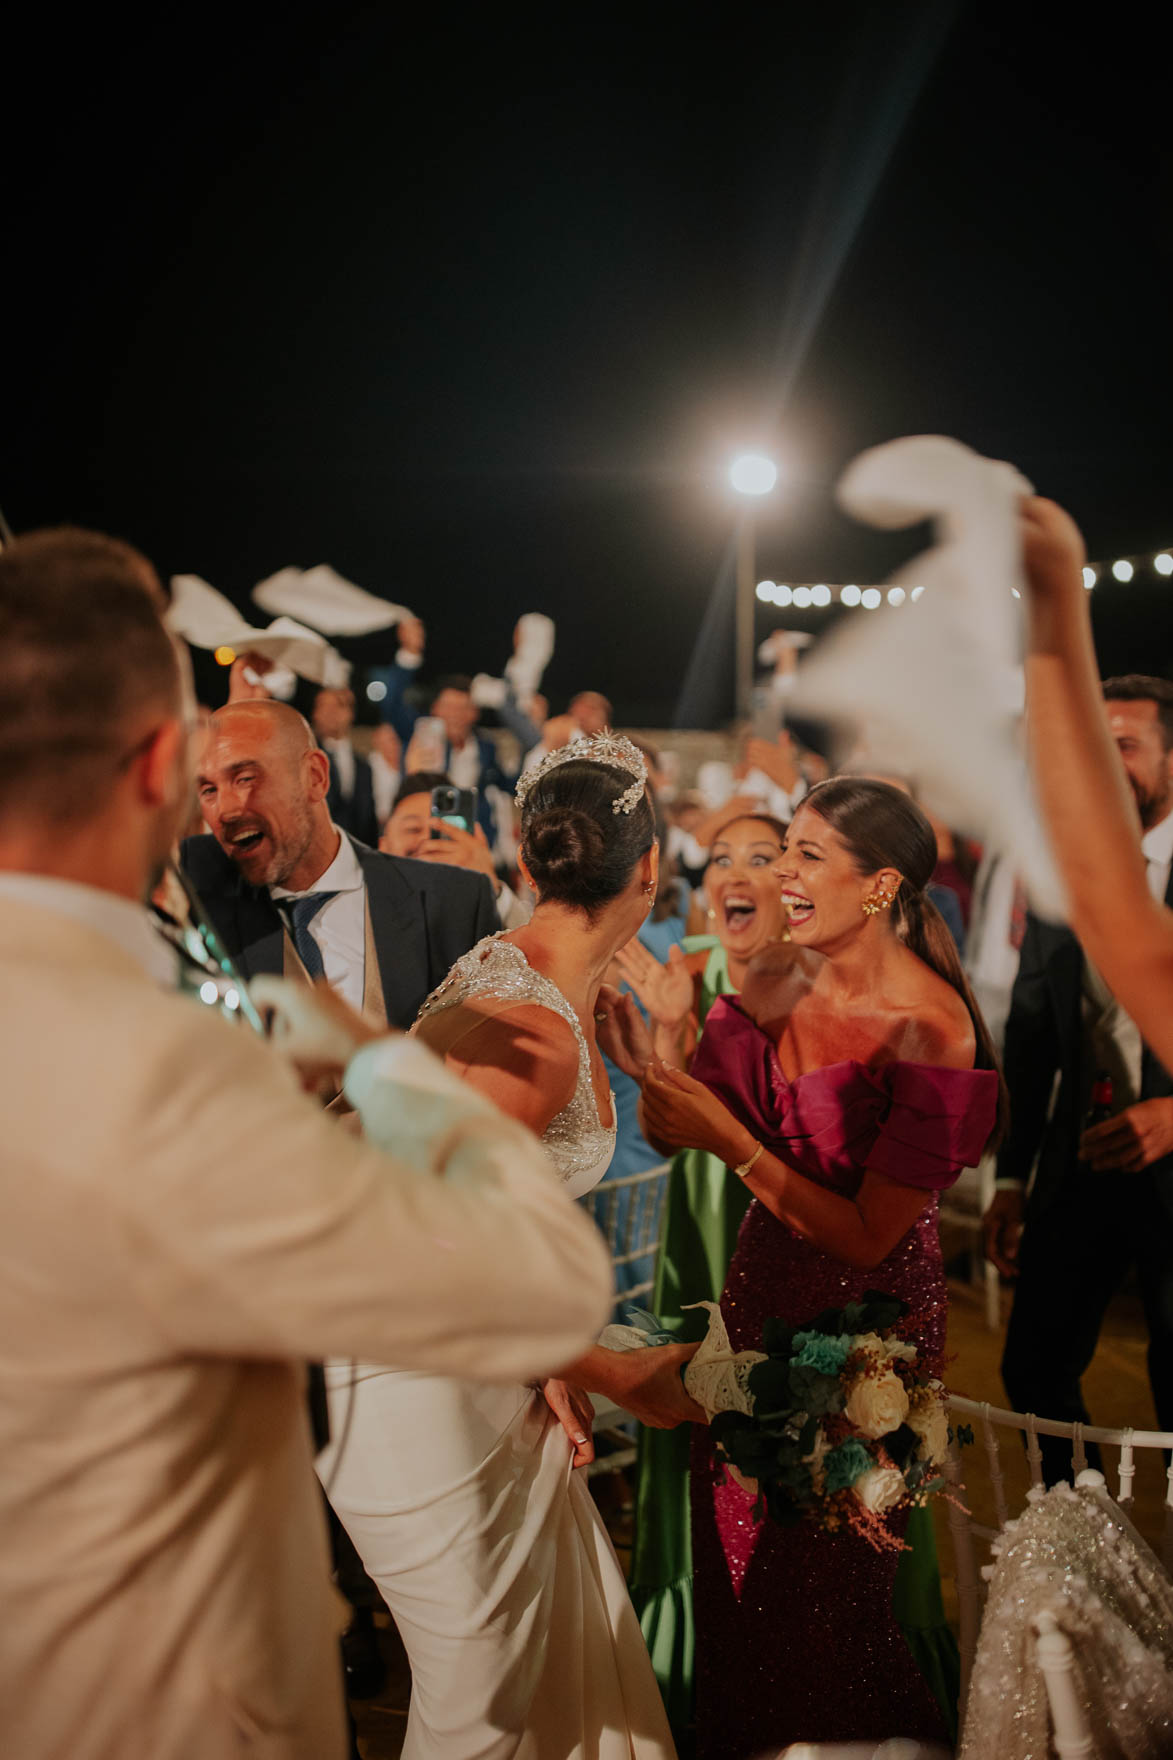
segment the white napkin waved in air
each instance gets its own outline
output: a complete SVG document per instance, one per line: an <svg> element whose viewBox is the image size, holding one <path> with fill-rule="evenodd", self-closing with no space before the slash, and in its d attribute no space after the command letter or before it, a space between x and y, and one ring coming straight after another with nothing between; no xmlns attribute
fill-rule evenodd
<svg viewBox="0 0 1173 1760"><path fill-rule="evenodd" d="M505 674L520 701L524 702L538 691L544 671L554 653L555 623L547 615L536 612L522 614L518 621L515 651L505 667Z"/></svg>
<svg viewBox="0 0 1173 1760"><path fill-rule="evenodd" d="M361 636L391 627L413 614L401 605L394 604L346 580L328 565L320 564L305 570L287 566L253 588L253 601L270 613L287 615L328 635L341 636Z"/></svg>
<svg viewBox="0 0 1173 1760"><path fill-rule="evenodd" d="M255 653L320 686L343 689L348 683L351 667L321 635L283 616L265 628L253 628L227 598L194 574L171 577L172 601L166 617L170 628L194 646L210 650L229 646L239 654Z"/></svg>
<svg viewBox="0 0 1173 1760"><path fill-rule="evenodd" d="M800 714L863 724L867 744L889 767L914 777L927 804L954 828L1014 857L1037 912L1057 920L1066 916L1063 890L1042 829L1015 734L1021 700L1023 580L1017 506L1033 488L1011 464L986 459L952 438L917 435L874 447L856 458L839 481L838 499L845 510L863 521L890 530L933 519L938 542L891 578L910 596L904 604L846 618L803 664L790 701ZM923 598L910 602L915 587L924 587Z"/></svg>

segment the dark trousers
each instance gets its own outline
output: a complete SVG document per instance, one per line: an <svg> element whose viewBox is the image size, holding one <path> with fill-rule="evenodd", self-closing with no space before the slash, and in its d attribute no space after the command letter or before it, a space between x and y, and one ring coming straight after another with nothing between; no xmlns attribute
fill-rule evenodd
<svg viewBox="0 0 1173 1760"><path fill-rule="evenodd" d="M1092 1422L1082 1395L1081 1380L1094 1355L1106 1308L1130 1269L1136 1270L1149 1335L1148 1368L1159 1428L1173 1431L1173 1217L1158 1191L1154 1172L1097 1174L1076 1165L1043 1207L1028 1206L1013 1305L1002 1362L1002 1377L1013 1409L1065 1422ZM1063 1439L1040 1437L1046 1484L1071 1478L1071 1448ZM1089 1464L1098 1464L1089 1446Z"/></svg>

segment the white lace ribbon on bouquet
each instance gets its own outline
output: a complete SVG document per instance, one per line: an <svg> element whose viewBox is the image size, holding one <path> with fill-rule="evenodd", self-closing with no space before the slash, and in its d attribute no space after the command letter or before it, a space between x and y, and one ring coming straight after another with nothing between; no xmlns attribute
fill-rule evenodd
<svg viewBox="0 0 1173 1760"><path fill-rule="evenodd" d="M709 1315L708 1333L684 1371L685 1390L705 1411L709 1422L721 1411L734 1411L751 1416L755 1400L747 1387L748 1374L756 1364L766 1360L766 1353L750 1350L735 1352L732 1348L719 1305L709 1300L687 1306L706 1309Z"/></svg>
<svg viewBox="0 0 1173 1760"><path fill-rule="evenodd" d="M711 1300L683 1306L706 1309L709 1315L708 1334L684 1369L683 1378L686 1391L704 1410L709 1423L717 1413L730 1410L751 1416L755 1402L746 1385L750 1370L766 1356L760 1351L733 1352L719 1305ZM669 1335L655 1330L652 1316L633 1310L643 1323L639 1325L610 1324L600 1336L598 1342L603 1348L623 1352L669 1342Z"/></svg>

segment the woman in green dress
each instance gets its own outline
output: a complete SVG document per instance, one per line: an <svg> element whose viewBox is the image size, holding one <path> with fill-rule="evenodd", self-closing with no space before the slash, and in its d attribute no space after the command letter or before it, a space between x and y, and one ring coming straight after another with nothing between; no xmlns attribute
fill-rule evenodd
<svg viewBox="0 0 1173 1760"><path fill-rule="evenodd" d="M715 997L741 991L749 964L766 946L787 936L786 918L772 867L781 859L786 827L770 816L746 815L725 825L713 842L704 884L713 935L688 938L663 966L635 942L619 956L624 976L650 1016L657 1056L677 1067L687 1067ZM682 1757L692 1748L694 1644L688 1426L673 1430L641 1430L637 1472L636 1511L630 1589ZM652 1306L665 1328L681 1343L703 1339L708 1312L681 1305L719 1300L750 1194L717 1157L691 1148L678 1154L671 1169ZM955 1725L959 1674L957 1646L944 1618L931 1513L914 1511L894 1591L894 1614L950 1725Z"/></svg>
<svg viewBox="0 0 1173 1760"><path fill-rule="evenodd" d="M677 1067L687 1066L713 999L740 990L749 961L771 942L784 938L786 920L773 867L781 858L785 826L769 816L746 816L726 824L714 840L704 882L713 935L691 937L662 964L636 943L618 956L624 977L650 1015L657 1054ZM630 1589L679 1744L692 1722L693 1645L688 1426L675 1431L641 1430L637 1471L636 1518ZM670 1174L652 1308L680 1342L698 1342L704 1337L707 1315L703 1309L684 1312L681 1305L719 1298L750 1194L741 1182L729 1178L724 1164L704 1151L684 1150L675 1157Z"/></svg>

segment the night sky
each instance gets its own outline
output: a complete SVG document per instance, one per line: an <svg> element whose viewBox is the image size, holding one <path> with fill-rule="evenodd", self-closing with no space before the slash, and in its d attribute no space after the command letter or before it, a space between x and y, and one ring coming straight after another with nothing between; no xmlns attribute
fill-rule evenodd
<svg viewBox="0 0 1173 1760"><path fill-rule="evenodd" d="M681 708L685 677L734 521L722 468L744 444L773 449L789 476L760 522L758 571L784 581L880 578L911 546L855 527L832 507L834 477L860 448L904 432L944 432L1011 461L1077 515L1097 559L1173 545L1170 342L1173 182L1163 48L1140 8L1101 9L1092 37L1074 9L901 4L854 7L481 9L182 10L121 31L108 14L80 27L63 12L7 28L3 47L5 352L0 503L14 529L74 520L129 536L166 572L195 571L244 605L251 584L283 565L321 562L420 611L430 627L429 671L501 669L516 614L536 608L556 617L560 644L546 680L555 709L578 687L603 688L627 724L667 724ZM1173 584L1146 577L1095 593L1104 664L1173 672ZM731 711L731 651L714 638L684 709L709 721ZM829 613L762 612L760 622L824 627Z"/></svg>

